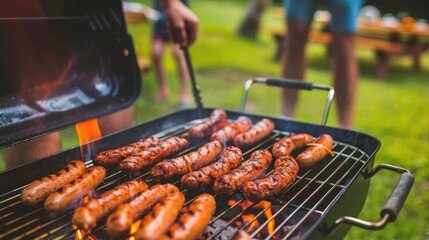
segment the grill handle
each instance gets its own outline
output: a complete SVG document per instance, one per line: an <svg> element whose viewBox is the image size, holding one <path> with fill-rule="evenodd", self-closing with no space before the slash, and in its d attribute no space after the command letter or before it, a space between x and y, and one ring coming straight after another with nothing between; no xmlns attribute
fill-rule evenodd
<svg viewBox="0 0 429 240"><path fill-rule="evenodd" d="M301 90L308 90L310 91L314 89L328 91L327 101L326 102L321 124L326 125L327 120L329 113L330 108L335 92L333 88L329 86L320 84L316 84L312 82L280 78L266 77L268 78L260 77L252 79L246 81L240 106L240 111L244 113L246 104L248 93L253 83L260 83L265 84L269 86L273 86L285 88L291 88Z"/></svg>
<svg viewBox="0 0 429 240"><path fill-rule="evenodd" d="M348 224L366 229L373 230L378 230L384 228L388 222L394 222L397 218L402 207L409 193L414 182L414 176L407 170L399 167L386 164L380 164L371 171L363 174L365 178L369 178L373 176L381 170L388 170L396 172L401 174L399 179L389 198L380 213L381 220L377 222L370 222L366 221L356 218L348 216L344 216L338 219L330 226L321 230L326 235L331 235L343 224Z"/></svg>

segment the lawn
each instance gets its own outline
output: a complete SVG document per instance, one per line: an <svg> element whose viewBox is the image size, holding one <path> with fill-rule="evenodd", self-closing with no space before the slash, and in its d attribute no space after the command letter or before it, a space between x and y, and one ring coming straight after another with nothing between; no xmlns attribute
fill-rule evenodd
<svg viewBox="0 0 429 240"><path fill-rule="evenodd" d="M417 179L398 219L381 231L371 231L352 228L346 239L421 239L429 237L429 214L426 210L429 203L429 96L429 51L424 55L422 61L423 69L419 72L410 69L411 61L405 58L394 61L390 66L387 76L381 80L375 76L375 58L370 50L356 49L361 72L356 110L356 119L353 129L377 137L383 144L376 157L376 164L386 163L400 166L410 170ZM208 107L221 107L227 109L238 109L244 81L250 78L260 76L278 76L280 72L280 63L272 60L275 44L269 35L262 34L255 40L244 39L236 36L235 31L244 12L245 4L228 1L206 1L192 1L192 7L200 18L201 24L199 38L196 44L190 49L198 83L202 90L203 103ZM178 101L178 82L176 78L175 65L170 53L166 54L166 63L172 95L172 102L160 103L153 102L153 97L157 89L155 77L152 69L142 74L142 95L135 105L137 109L137 121L142 122L177 109ZM375 221L379 219L379 213L397 180L398 175L382 172L372 179L370 192L360 218ZM280 93L278 89L258 85L250 92L247 111L273 116L280 116ZM311 43L307 49L308 63L307 79L317 83L330 84L330 69L324 46ZM323 110L324 93L310 92L302 92L297 115L297 120L319 124ZM150 57L150 24L129 24L128 30L132 34L138 54ZM73 128L62 131L64 149L78 144ZM270 15L270 10L264 15L263 24L281 26L281 22ZM328 122L329 126L337 126L335 107L332 109Z"/></svg>

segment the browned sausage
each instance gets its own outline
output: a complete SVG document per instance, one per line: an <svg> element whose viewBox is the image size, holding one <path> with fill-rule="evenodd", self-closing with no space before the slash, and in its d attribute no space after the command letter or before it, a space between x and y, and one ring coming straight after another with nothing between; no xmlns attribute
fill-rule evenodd
<svg viewBox="0 0 429 240"><path fill-rule="evenodd" d="M203 138L208 137L212 134L215 124L222 121L226 121L226 112L222 109L215 109L211 114L209 118L206 122L202 123L190 128L188 132L191 137L200 139Z"/></svg>
<svg viewBox="0 0 429 240"><path fill-rule="evenodd" d="M194 189L206 187L210 186L216 179L225 174L229 172L240 164L242 159L242 152L239 148L232 146L228 146L225 151L221 159L210 165L200 169L200 170L189 173L185 175L181 178L181 182L184 187L190 189Z"/></svg>
<svg viewBox="0 0 429 240"><path fill-rule="evenodd" d="M312 165L318 162L328 155L329 151L327 150L332 150L333 144L333 140L331 136L327 134L322 134L316 139L315 143L321 146L310 146L297 156L296 160L300 167L304 167Z"/></svg>
<svg viewBox="0 0 429 240"><path fill-rule="evenodd" d="M215 132L211 135L211 140L217 140L223 143L231 141L239 134L243 133L247 131L251 128L252 124L252 122L250 118L244 116L240 116L235 122L229 124L223 128L220 129Z"/></svg>
<svg viewBox="0 0 429 240"><path fill-rule="evenodd" d="M138 219L142 215L152 208L155 204L163 198L169 193L179 191L179 190L175 185L171 184L166 184L162 185L156 185L145 191L135 198L129 202L120 205L108 218L106 223L107 227L107 231L111 237L116 238L120 238L126 236L130 229L134 221Z"/></svg>
<svg viewBox="0 0 429 240"><path fill-rule="evenodd" d="M229 173L222 176L215 181L213 187L215 192L222 195L231 195L240 190L243 185L247 182L252 180L263 174L263 173L268 167L272 160L272 156L270 152L264 149L253 152L249 160L240 165L238 168L234 169Z"/></svg>
<svg viewBox="0 0 429 240"><path fill-rule="evenodd" d="M140 229L134 235L136 239L147 240L156 240L166 233L166 232L175 221L185 201L184 195L180 192L174 192L169 194L165 197L158 203L155 206L143 219L141 223Z"/></svg>
<svg viewBox="0 0 429 240"><path fill-rule="evenodd" d="M114 149L107 150L96 154L93 159L96 165L100 165L104 167L118 166L120 161L121 161L127 157L142 151L147 148L154 146L160 142L161 140L155 137L151 136L151 137L146 138L136 142L134 142L128 145Z"/></svg>
<svg viewBox="0 0 429 240"><path fill-rule="evenodd" d="M150 148L147 149L128 157L119 163L121 169L127 172L133 172L138 171L146 167L154 165L166 157L175 153L176 153L189 144L189 143L186 139L179 137L171 137Z"/></svg>
<svg viewBox="0 0 429 240"><path fill-rule="evenodd" d="M297 134L290 136L285 137L281 139L273 145L272 152L274 157L277 158L281 156L283 156L290 155L295 149L303 147L308 143L311 143L313 140L313 136L309 134L303 133L299 133L301 134Z"/></svg>
<svg viewBox="0 0 429 240"><path fill-rule="evenodd" d="M282 156L276 159L275 164L275 169L270 175L265 178L252 181L246 183L243 187L242 192L245 198L253 202L259 202L265 199L273 197L280 194L286 190L293 182L297 175L299 170L298 164L293 157L289 155L290 156Z"/></svg>
<svg viewBox="0 0 429 240"><path fill-rule="evenodd" d="M131 180L133 181L126 182L102 194L98 197L89 201L85 206L79 207L75 212L73 216L73 222L78 228L86 231L91 229L95 227L97 222L98 221L109 214L112 211L120 204L127 201L135 196L139 193L144 191L148 189L148 185L144 182L139 180Z"/></svg>
<svg viewBox="0 0 429 240"><path fill-rule="evenodd" d="M198 196L189 206L186 210L184 214L175 222L167 232L161 239L178 239L189 240L196 239L202 236L203 233L211 218L215 212L216 208L216 202L213 196L209 194L205 193Z"/></svg>
<svg viewBox="0 0 429 240"><path fill-rule="evenodd" d="M158 181L164 181L170 178L181 176L193 170L197 170L215 161L222 151L222 144L218 141L215 140L204 145L197 150L176 158L171 159L167 159L156 164L151 170L151 174L152 178Z"/></svg>
<svg viewBox="0 0 429 240"><path fill-rule="evenodd" d="M274 122L269 119L264 118L253 126L250 130L235 137L234 141L234 145L238 147L244 147L252 145L258 142L269 135L274 129Z"/></svg>
<svg viewBox="0 0 429 240"><path fill-rule="evenodd" d="M47 211L57 213L62 211L70 207L76 203L91 192L97 186L103 181L106 174L106 170L100 166L93 166L95 167L88 168L85 173L75 180L67 184L59 191L53 193L49 195L44 204L44 207Z"/></svg>
<svg viewBox="0 0 429 240"><path fill-rule="evenodd" d="M79 160L72 160L65 168L61 170L56 174L52 174L45 177L41 179L34 181L28 185L22 190L21 197L22 202L27 205L33 205L43 200L51 194L65 185L70 182L77 178L85 172L86 168L85 163Z"/></svg>

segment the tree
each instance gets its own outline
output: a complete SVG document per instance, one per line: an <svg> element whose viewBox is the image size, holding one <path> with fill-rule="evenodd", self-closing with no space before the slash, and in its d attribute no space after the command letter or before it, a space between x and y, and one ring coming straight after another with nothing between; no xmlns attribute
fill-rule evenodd
<svg viewBox="0 0 429 240"><path fill-rule="evenodd" d="M250 0L244 18L241 23L238 29L238 34L242 36L250 37L251 38L255 38L258 32L261 19L262 15L264 11L270 3L270 0Z"/></svg>

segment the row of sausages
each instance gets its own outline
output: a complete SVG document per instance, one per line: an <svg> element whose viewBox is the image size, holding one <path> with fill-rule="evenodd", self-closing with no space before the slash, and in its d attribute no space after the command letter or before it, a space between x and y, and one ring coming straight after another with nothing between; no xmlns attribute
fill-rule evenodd
<svg viewBox="0 0 429 240"><path fill-rule="evenodd" d="M73 216L73 223L79 229L88 231L96 227L97 223L108 216L106 223L108 232L112 238L123 238L127 236L133 223L144 215L141 225L135 235L136 239L195 239L201 236L215 211L216 207L215 199L209 194L203 194L194 199L189 206L183 207L185 200L184 196L174 184L159 184L149 188L145 182L140 180L131 180L120 185L89 200L82 206L76 209ZM45 199L44 208L50 212L57 213L80 204L83 198L96 188L103 180L105 176L105 169L100 166L92 167L87 169L82 161L73 160L63 169L57 173L33 182L23 189L21 197L24 204L33 205ZM178 219L179 212L182 213Z"/></svg>
<svg viewBox="0 0 429 240"><path fill-rule="evenodd" d="M313 142L314 137L308 134L303 133L282 138L272 146L272 153L266 149L254 151L247 162L241 163L242 159L242 154L241 149L234 146L228 146L222 154L222 146L220 142L216 140L210 142L202 146L198 150L175 158L163 160L154 166L150 171L152 178L158 181L166 181L175 177L181 177L181 183L185 188L192 189L202 188L213 186L213 190L218 194L225 195L231 195L241 190L244 196L251 201L258 202L264 199L273 197L283 192L293 182L297 175L300 167L306 167L316 163L332 152L333 140L331 136L326 134L322 134ZM261 179L256 179L262 176L273 160L273 154L275 158L274 171L265 178ZM295 150L306 146L308 144L312 145L303 150L295 160L290 154Z"/></svg>
<svg viewBox="0 0 429 240"><path fill-rule="evenodd" d="M227 122L223 110L214 110L208 121L189 129L189 136L198 138L211 136L211 141L192 152L170 159L165 158L178 152L190 144L184 137L171 137L163 141L153 136L119 148L98 153L94 158L94 163L105 167L118 166L126 172L135 172L149 166L153 166L150 172L153 179L163 182L175 177L181 177L181 183L185 188L192 189L212 187L217 194L230 195L241 191L247 199L256 202L278 195L290 186L298 174L299 166L309 166L324 158L332 150L333 139L325 133L313 142L314 137L308 134L298 134L282 138L273 145L272 152L265 150L254 151L247 162L242 163L242 153L240 148L252 145L268 136L274 130L274 123L268 119L264 119L252 126L251 120L246 117L240 117L233 123ZM72 220L80 229L88 230L94 228L98 221L110 214L107 220L107 229L113 238L127 234L133 222L141 216L147 214L137 235L139 239L151 239L146 233L157 230L157 239L161 238L165 239L172 238L184 229L184 223L178 220L177 227L173 224L184 202L184 197L175 186L170 184L158 185L150 188L142 181L134 180L123 184L91 200L84 206L77 209ZM62 171L31 183L22 192L22 201L27 204L35 204L45 199L45 209L51 212L60 212L75 204L102 182L106 174L103 167L97 166L86 169L84 162L72 161ZM190 216L183 218L202 223L208 216L207 224L216 206L213 198L209 207L205 204L189 207ZM206 225L199 225L189 228L188 234L202 234ZM274 171L264 178L260 178L273 160L273 154L275 159ZM304 147L310 143L311 145L294 159L290 154L296 149ZM196 221L193 217L202 205L204 209ZM159 228L161 222L171 223L171 228ZM235 146L229 146L224 150L222 143L233 142Z"/></svg>
<svg viewBox="0 0 429 240"><path fill-rule="evenodd" d="M140 171L142 169L156 164L163 160L168 156L175 154L187 147L190 144L187 138L176 136L163 140L152 136L119 148L107 150L96 154L93 159L95 164L106 167L119 166L121 170L128 173ZM202 138L210 136L212 141L222 143L233 142L234 146L242 148L253 145L269 135L274 129L274 123L269 119L263 119L252 126L252 121L247 117L241 116L234 122L226 122L226 112L222 109L215 109L212 113L207 121L189 129L188 133L191 138ZM220 151L206 154L193 153L187 156L187 162L195 162L197 158L204 163L213 160L212 156ZM221 149L219 147L207 147L199 150ZM208 159L201 160L202 156ZM180 161L175 158L175 162Z"/></svg>
<svg viewBox="0 0 429 240"><path fill-rule="evenodd" d="M273 145L272 151L275 158L274 169L266 178L257 179L268 166L271 161L272 157L271 153L266 150L258 156L253 153L250 160L254 162L248 163L254 165L249 169L263 168L262 173L256 173L246 177L241 177L246 181L237 181L240 177L230 176L226 175L227 179L218 179L222 182L225 182L230 185L236 185L234 189L242 188L243 196L250 201L257 202L274 197L284 192L294 181L299 171L299 167L306 167L315 164L324 158L330 153L332 153L333 141L332 137L327 134L323 134L316 139L313 144L313 137L308 134L297 134L292 136L284 137ZM307 143L313 145L308 147L295 158L290 155L294 150L304 147ZM241 169L235 175L246 175L248 171ZM241 183L238 187L237 182ZM216 192L216 184L214 188Z"/></svg>
<svg viewBox="0 0 429 240"><path fill-rule="evenodd" d="M22 190L21 197L22 202L27 205L34 205L40 202L44 201L44 207L47 211L55 213L63 211L73 205L78 203L81 199L87 195L97 186L103 181L107 171L102 166L97 166L86 168L85 163L79 160L73 160L63 169L57 173L49 175L41 179L33 181Z"/></svg>
<svg viewBox="0 0 429 240"><path fill-rule="evenodd" d="M296 160L289 155L295 149L303 147L313 142L314 137L308 134L298 134L284 138L274 144L272 150L275 160L275 171L268 177L263 180L247 183L263 174L273 160L270 152L266 151L255 152L246 163L241 164L242 156L240 148L233 146L229 146L220 157L222 150L222 143L232 141L240 147L252 145L269 135L274 130L274 123L268 119L263 119L252 126L251 120L246 117L242 116L232 123L226 121L226 112L221 109L215 109L207 121L190 128L188 132L191 137L198 138L205 138L211 136L211 141L197 150L175 158L162 160L166 155L174 153L187 146L187 140L179 137L172 137L162 142L152 137L141 141L155 143L155 145L125 158L118 163L123 171L135 171L145 167L154 165L150 171L152 178L163 183L174 177L181 177L181 182L184 187L190 189L202 188L212 186L218 194L232 194L243 188L244 197L254 201L259 201L282 192L298 174L298 166L304 167L309 166L324 158L333 146L333 139L328 135L323 135L318 138L313 145L299 155ZM100 159L108 155L109 150L96 155L94 159L96 163L101 164Z"/></svg>
<svg viewBox="0 0 429 240"><path fill-rule="evenodd" d="M209 194L202 194L195 198L189 205L184 207L185 197L174 184L158 184L150 188L144 181L138 180L131 180L120 185L90 200L75 211L72 220L76 227L87 232L96 227L97 222L107 217L106 224L106 229L110 236L115 239L124 238L128 237L133 223L139 219L142 219L140 225L134 235L135 239L196 239L201 236L215 211L216 207L215 199Z"/></svg>
<svg viewBox="0 0 429 240"><path fill-rule="evenodd" d="M235 122L228 122L226 112L222 109L215 109L209 117L208 121L199 124L190 128L188 132L191 137L199 139L210 137L211 140L216 140L224 143L232 141L234 145L241 148L253 145L261 140L274 130L274 123L269 119L265 118L253 125L251 119L245 116L239 116Z"/></svg>
<svg viewBox="0 0 429 240"><path fill-rule="evenodd" d="M215 211L216 207L215 199L209 194L202 194L195 198L189 205L184 207L185 197L174 184L159 184L150 188L143 182L138 180L134 180L123 184L105 193L98 198L92 200L85 205L77 209L73 217L73 223L80 229L89 230L95 227L96 220L99 220L111 213L106 221L107 231L112 238L122 238L127 237L133 222L143 217L137 232L133 235L137 239L196 239L201 236ZM118 200L116 197L128 189L128 193L132 192L128 185L133 185L135 190L141 192L134 194L134 198L128 202ZM87 217L91 215L95 217Z"/></svg>

